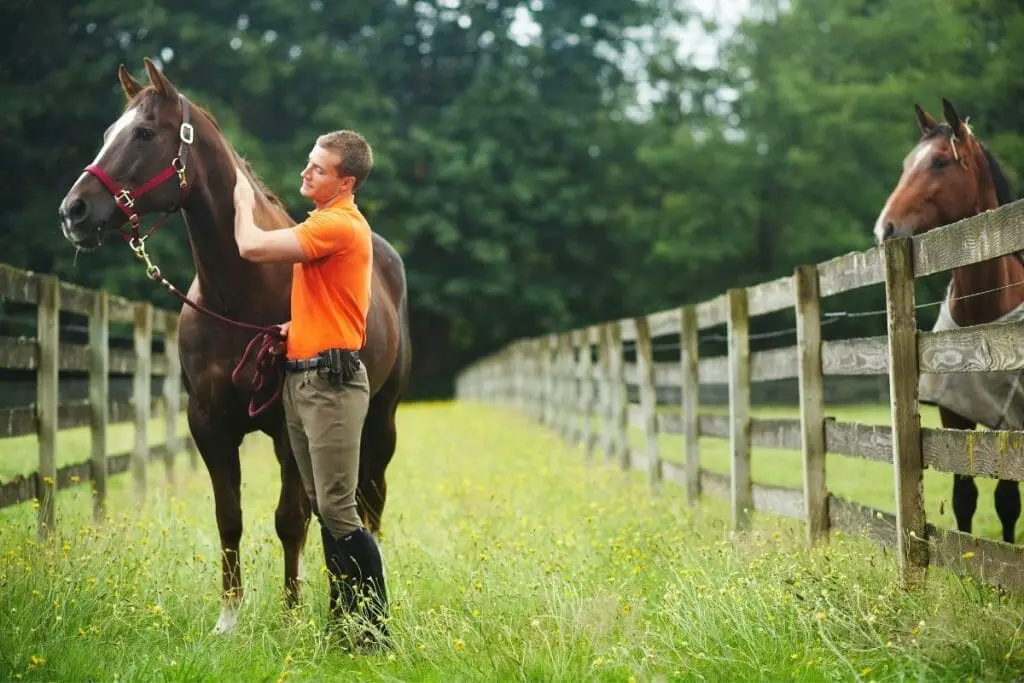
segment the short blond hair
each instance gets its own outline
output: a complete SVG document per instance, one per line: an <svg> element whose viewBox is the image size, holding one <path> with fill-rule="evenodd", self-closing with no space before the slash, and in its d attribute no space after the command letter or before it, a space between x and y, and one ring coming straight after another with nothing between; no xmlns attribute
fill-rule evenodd
<svg viewBox="0 0 1024 683"><path fill-rule="evenodd" d="M338 130L321 135L317 139L317 145L338 154L341 160L337 168L339 175L355 177L353 191L359 189L371 172L373 167L373 152L368 142L358 133L348 130Z"/></svg>

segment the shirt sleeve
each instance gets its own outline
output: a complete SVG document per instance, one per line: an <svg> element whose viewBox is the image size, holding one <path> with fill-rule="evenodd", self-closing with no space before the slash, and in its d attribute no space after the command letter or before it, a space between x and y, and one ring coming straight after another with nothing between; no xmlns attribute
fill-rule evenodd
<svg viewBox="0 0 1024 683"><path fill-rule="evenodd" d="M351 245L355 237L356 225L356 220L346 212L335 210L312 213L304 222L294 228L295 234L304 252L309 259L316 259L328 256L346 249Z"/></svg>

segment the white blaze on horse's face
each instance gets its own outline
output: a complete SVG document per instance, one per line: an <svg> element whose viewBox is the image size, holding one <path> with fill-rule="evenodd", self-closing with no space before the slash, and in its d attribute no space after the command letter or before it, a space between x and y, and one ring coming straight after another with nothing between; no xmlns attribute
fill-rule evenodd
<svg viewBox="0 0 1024 683"><path fill-rule="evenodd" d="M103 145L92 163L99 165L104 156L124 131L131 128L138 116L138 109L134 107L124 112L119 119L112 124L105 135Z"/></svg>
<svg viewBox="0 0 1024 683"><path fill-rule="evenodd" d="M917 173L926 172L931 163L933 149L930 141L924 141L905 158L903 172L896 187L890 195L876 220L873 231L875 236L876 244L880 245L887 239L894 236L905 236L912 235L917 226L904 221L894 221L889 215L894 197L903 187L906 182Z"/></svg>

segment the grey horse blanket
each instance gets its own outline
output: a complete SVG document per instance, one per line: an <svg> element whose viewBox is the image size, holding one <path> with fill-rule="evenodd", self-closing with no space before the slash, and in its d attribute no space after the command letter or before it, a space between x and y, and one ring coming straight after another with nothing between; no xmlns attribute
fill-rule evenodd
<svg viewBox="0 0 1024 683"><path fill-rule="evenodd" d="M919 380L919 401L926 404L942 406L991 429L1024 429L1024 388L1021 381L1021 371L996 371L992 372L969 372L946 374L921 374ZM955 329L959 327L953 320L949 311L949 289L941 307L932 331ZM1016 308L994 322L1018 322L1024 320L1024 303Z"/></svg>

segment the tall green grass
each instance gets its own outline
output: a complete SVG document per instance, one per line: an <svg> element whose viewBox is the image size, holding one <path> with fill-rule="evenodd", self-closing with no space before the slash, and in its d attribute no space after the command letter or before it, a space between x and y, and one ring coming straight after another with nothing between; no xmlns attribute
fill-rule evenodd
<svg viewBox="0 0 1024 683"><path fill-rule="evenodd" d="M179 680L198 681L355 680L417 681L596 680L1009 680L1024 673L1018 624L1024 602L935 570L924 588L909 594L897 588L894 558L860 538L835 535L824 549L804 550L801 524L756 514L754 531L736 536L727 531L728 507L712 498L689 510L674 485L652 499L641 474L582 464L581 453L520 417L477 405L421 404L400 409L399 451L390 471L383 547L392 602L394 648L380 655L350 656L325 635L326 593L318 535L312 533L304 555L307 578L301 605L289 612L282 607L281 553L272 522L279 487L276 464L267 439L251 436L244 445L242 501L246 518L241 557L247 594L236 633L210 636L219 608L219 544L206 472L185 477L175 495L168 494L158 467L153 470L149 497L140 509L133 507L129 476L112 480L110 519L99 527L91 524L87 489L61 493L59 535L46 543L35 540L31 505L0 511L0 678L7 680Z"/></svg>

